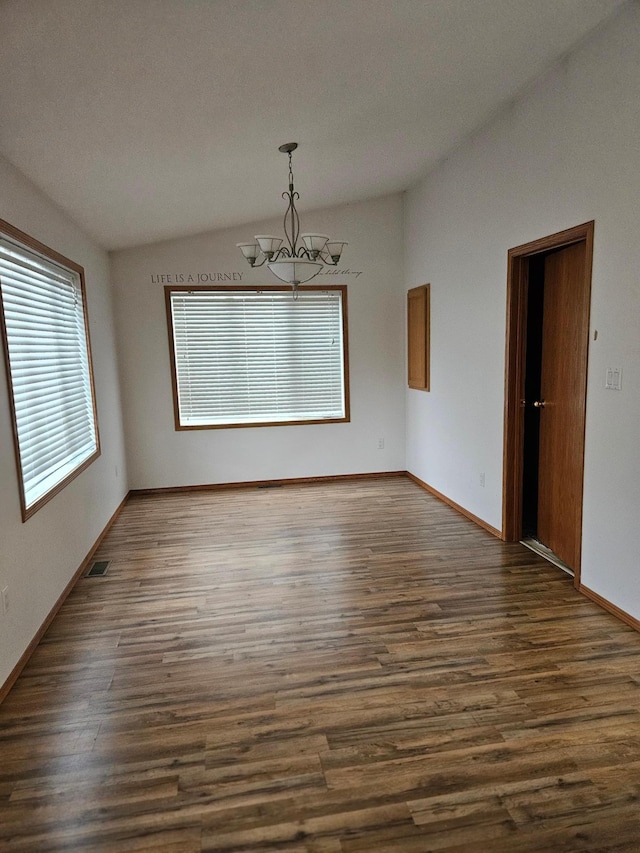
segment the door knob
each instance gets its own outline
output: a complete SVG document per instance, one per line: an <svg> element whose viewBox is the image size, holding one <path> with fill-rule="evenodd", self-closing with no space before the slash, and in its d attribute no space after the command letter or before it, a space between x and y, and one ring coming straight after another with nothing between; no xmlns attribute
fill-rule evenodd
<svg viewBox="0 0 640 853"><path fill-rule="evenodd" d="M533 406L537 408L541 408L545 407L545 401L534 401L533 404Z"/></svg>

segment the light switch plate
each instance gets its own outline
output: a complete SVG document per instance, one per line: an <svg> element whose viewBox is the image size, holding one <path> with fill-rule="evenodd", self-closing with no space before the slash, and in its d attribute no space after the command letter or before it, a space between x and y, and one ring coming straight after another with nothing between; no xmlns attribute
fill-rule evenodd
<svg viewBox="0 0 640 853"><path fill-rule="evenodd" d="M622 374L622 368L618 367L610 367L606 369L605 384L605 389L612 390L621 390Z"/></svg>

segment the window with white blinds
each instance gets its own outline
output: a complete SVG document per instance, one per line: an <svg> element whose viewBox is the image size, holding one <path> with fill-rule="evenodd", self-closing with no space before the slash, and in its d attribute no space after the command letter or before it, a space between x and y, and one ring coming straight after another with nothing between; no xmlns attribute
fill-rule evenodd
<svg viewBox="0 0 640 853"><path fill-rule="evenodd" d="M290 290L274 287L259 289L199 288L194 290L166 288L176 410L176 429L192 428L348 421L346 353L346 288L341 285L325 288L301 287L295 301Z"/></svg>
<svg viewBox="0 0 640 853"><path fill-rule="evenodd" d="M0 286L3 338L7 363L11 407L13 412L23 518L27 518L99 455L99 449L86 319L82 268L63 258L25 235L26 244L16 238L17 230L9 226L9 235L0 227Z"/></svg>

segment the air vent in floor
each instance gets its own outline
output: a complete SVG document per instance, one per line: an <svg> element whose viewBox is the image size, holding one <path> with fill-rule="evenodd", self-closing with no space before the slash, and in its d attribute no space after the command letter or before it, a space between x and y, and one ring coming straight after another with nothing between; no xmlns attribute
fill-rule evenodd
<svg viewBox="0 0 640 853"><path fill-rule="evenodd" d="M105 575L110 564L110 561L95 561L85 576L88 577L97 577Z"/></svg>

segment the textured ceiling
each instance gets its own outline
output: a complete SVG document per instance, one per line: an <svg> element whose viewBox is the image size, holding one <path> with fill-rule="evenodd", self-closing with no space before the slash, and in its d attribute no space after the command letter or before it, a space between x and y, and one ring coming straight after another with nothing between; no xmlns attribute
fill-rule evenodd
<svg viewBox="0 0 640 853"><path fill-rule="evenodd" d="M286 188L286 158L276 150L283 141L300 142L293 161L302 209L338 204L405 189L621 5L619 0L207 0L0 0L0 151L107 248L117 248L250 221L285 212L280 193Z"/></svg>

